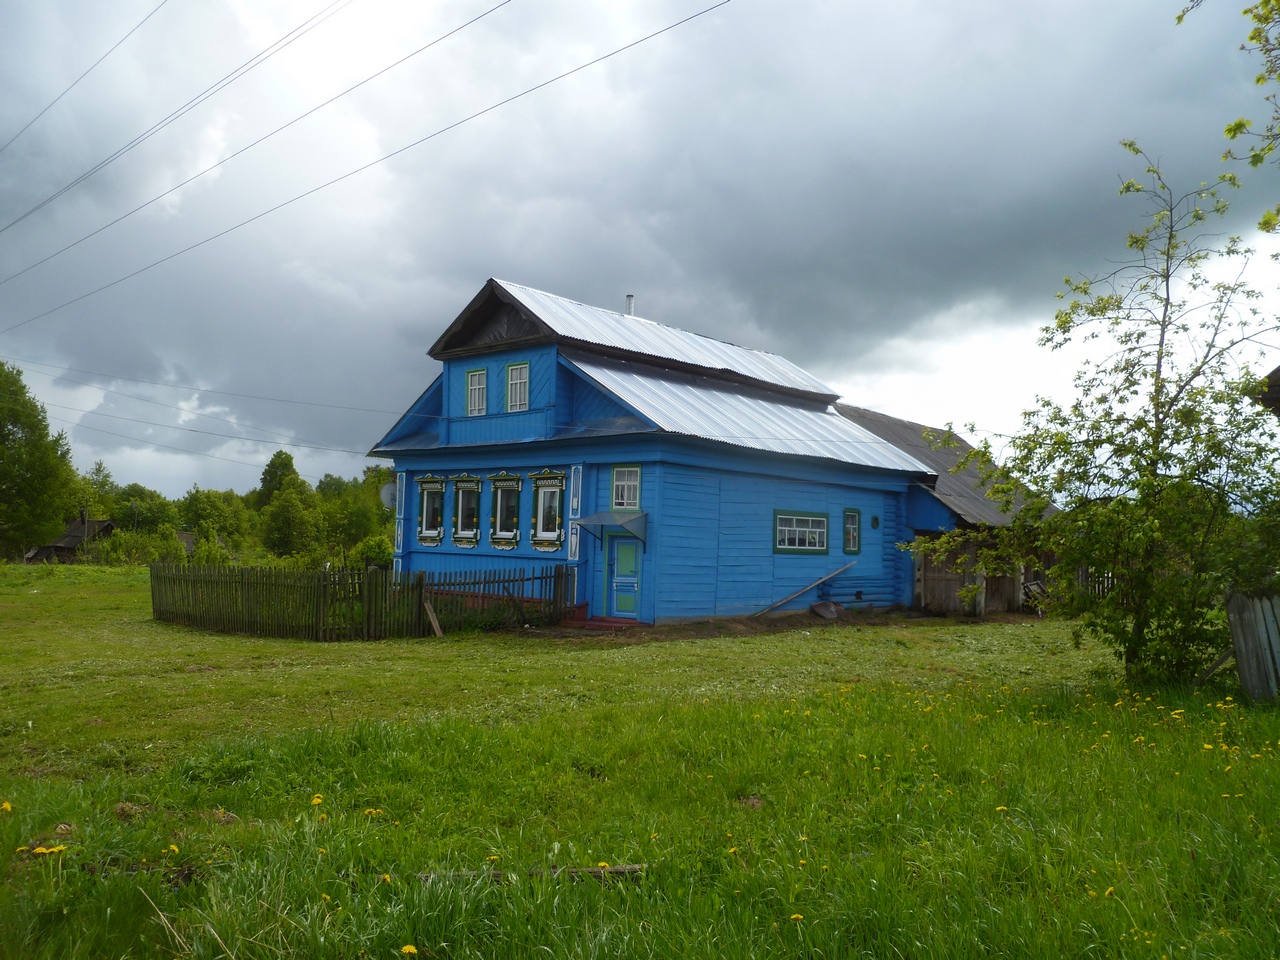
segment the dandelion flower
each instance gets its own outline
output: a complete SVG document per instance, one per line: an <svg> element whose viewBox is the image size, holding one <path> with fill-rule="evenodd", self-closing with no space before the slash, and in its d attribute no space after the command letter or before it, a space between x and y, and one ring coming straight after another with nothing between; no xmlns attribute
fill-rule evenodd
<svg viewBox="0 0 1280 960"><path fill-rule="evenodd" d="M739 848L735 846L730 848L729 848L728 852L731 854L737 853Z"/></svg>
<svg viewBox="0 0 1280 960"><path fill-rule="evenodd" d="M799 913L796 913L791 915L790 919L795 922L802 921L804 919L803 915Z"/></svg>
<svg viewBox="0 0 1280 960"><path fill-rule="evenodd" d="M1104 893L1104 897L1112 897L1114 892L1114 887L1108 887Z"/></svg>
<svg viewBox="0 0 1280 960"><path fill-rule="evenodd" d="M331 899L330 895L326 893L322 893L322 900L325 901L330 901Z"/></svg>
<svg viewBox="0 0 1280 960"><path fill-rule="evenodd" d="M602 861L598 863L598 867L602 869L606 869L610 866L608 862Z"/></svg>
<svg viewBox="0 0 1280 960"><path fill-rule="evenodd" d="M407 944L402 947L400 952L405 955L416 955L418 952L416 948L413 944Z"/></svg>
<svg viewBox="0 0 1280 960"><path fill-rule="evenodd" d="M1008 807L1004 806L997 806L996 811L997 812L1007 812Z"/></svg>
<svg viewBox="0 0 1280 960"><path fill-rule="evenodd" d="M8 813L12 812L12 806L11 802L6 800L7 801L0 802L0 813Z"/></svg>
<svg viewBox="0 0 1280 960"><path fill-rule="evenodd" d="M31 849L27 846L19 846L15 848L15 853L24 853L29 851Z"/></svg>
<svg viewBox="0 0 1280 960"><path fill-rule="evenodd" d="M487 862L494 863L500 860L500 856L495 854L496 855L491 855L486 858Z"/></svg>
<svg viewBox="0 0 1280 960"><path fill-rule="evenodd" d="M168 850L175 854L179 854L179 848L173 844L169 844Z"/></svg>
<svg viewBox="0 0 1280 960"><path fill-rule="evenodd" d="M381 875L380 879L388 884L391 883L391 878L389 874L385 873Z"/></svg>
<svg viewBox="0 0 1280 960"><path fill-rule="evenodd" d="M313 797L311 801L311 805L315 806L321 804L323 799L323 795L316 793Z"/></svg>

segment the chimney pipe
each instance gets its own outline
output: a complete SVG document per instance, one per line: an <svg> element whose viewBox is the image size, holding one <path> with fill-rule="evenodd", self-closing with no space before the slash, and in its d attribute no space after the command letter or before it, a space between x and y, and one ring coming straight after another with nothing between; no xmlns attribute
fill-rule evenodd
<svg viewBox="0 0 1280 960"><path fill-rule="evenodd" d="M635 296L632 294L626 294L626 308L625 312L627 316L634 316L634 308Z"/></svg>

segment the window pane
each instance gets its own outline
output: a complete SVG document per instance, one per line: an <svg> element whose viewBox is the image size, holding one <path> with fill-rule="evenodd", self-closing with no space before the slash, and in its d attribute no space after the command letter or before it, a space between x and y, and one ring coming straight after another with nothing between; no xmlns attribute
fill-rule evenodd
<svg viewBox="0 0 1280 960"><path fill-rule="evenodd" d="M495 493L495 520L496 531L498 535L512 536L516 533L518 525L519 491L515 489L498 489Z"/></svg>
<svg viewBox="0 0 1280 960"><path fill-rule="evenodd" d="M557 489L542 489L539 494L539 503L537 533L539 537L554 537L558 535L560 528L560 503L561 491Z"/></svg>
<svg viewBox="0 0 1280 960"><path fill-rule="evenodd" d="M613 500L612 505L613 509L639 509L639 492L640 468L615 468L614 473Z"/></svg>
<svg viewBox="0 0 1280 960"><path fill-rule="evenodd" d="M456 521L456 529L461 534L474 534L478 526L479 491L475 489L459 489L457 499L458 511Z"/></svg>
<svg viewBox="0 0 1280 960"><path fill-rule="evenodd" d="M487 409L486 388L486 370L468 371L467 378L467 416L476 416L485 414Z"/></svg>
<svg viewBox="0 0 1280 960"><path fill-rule="evenodd" d="M844 518L845 532L845 538L844 549L848 552L858 552L860 548L860 513L851 511L846 513Z"/></svg>
<svg viewBox="0 0 1280 960"><path fill-rule="evenodd" d="M422 495L421 528L423 533L437 534L441 528L444 496L443 490L424 489Z"/></svg>
<svg viewBox="0 0 1280 960"><path fill-rule="evenodd" d="M521 364L508 368L507 408L509 412L520 412L528 409L528 384L529 368L527 364Z"/></svg>

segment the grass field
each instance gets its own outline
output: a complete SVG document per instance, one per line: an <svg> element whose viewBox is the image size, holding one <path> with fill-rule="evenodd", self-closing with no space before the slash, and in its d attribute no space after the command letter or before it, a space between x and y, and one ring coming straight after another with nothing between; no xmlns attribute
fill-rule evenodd
<svg viewBox="0 0 1280 960"><path fill-rule="evenodd" d="M1207 691L1125 689L1108 652L1072 644L1068 625L1050 622L961 623L942 620L783 621L772 634L732 622L602 638L530 630L515 636L333 645L209 635L150 622L145 573L112 570L0 568L0 957L561 957L1275 956L1280 940L1279 713L1238 703L1226 686ZM602 882L552 871L601 865L645 865L634 878Z"/></svg>

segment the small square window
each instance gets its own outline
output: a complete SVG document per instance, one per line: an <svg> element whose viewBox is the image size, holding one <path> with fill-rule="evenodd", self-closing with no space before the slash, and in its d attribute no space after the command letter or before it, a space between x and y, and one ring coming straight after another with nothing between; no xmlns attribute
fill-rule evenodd
<svg viewBox="0 0 1280 960"><path fill-rule="evenodd" d="M611 510L638 510L640 499L640 467L615 467L613 471L613 492Z"/></svg>
<svg viewBox="0 0 1280 960"><path fill-rule="evenodd" d="M529 402L529 367L527 363L510 365L507 369L507 412L520 412L528 410Z"/></svg>
<svg viewBox="0 0 1280 960"><path fill-rule="evenodd" d="M487 412L487 370L480 369L467 372L467 416L481 416Z"/></svg>

